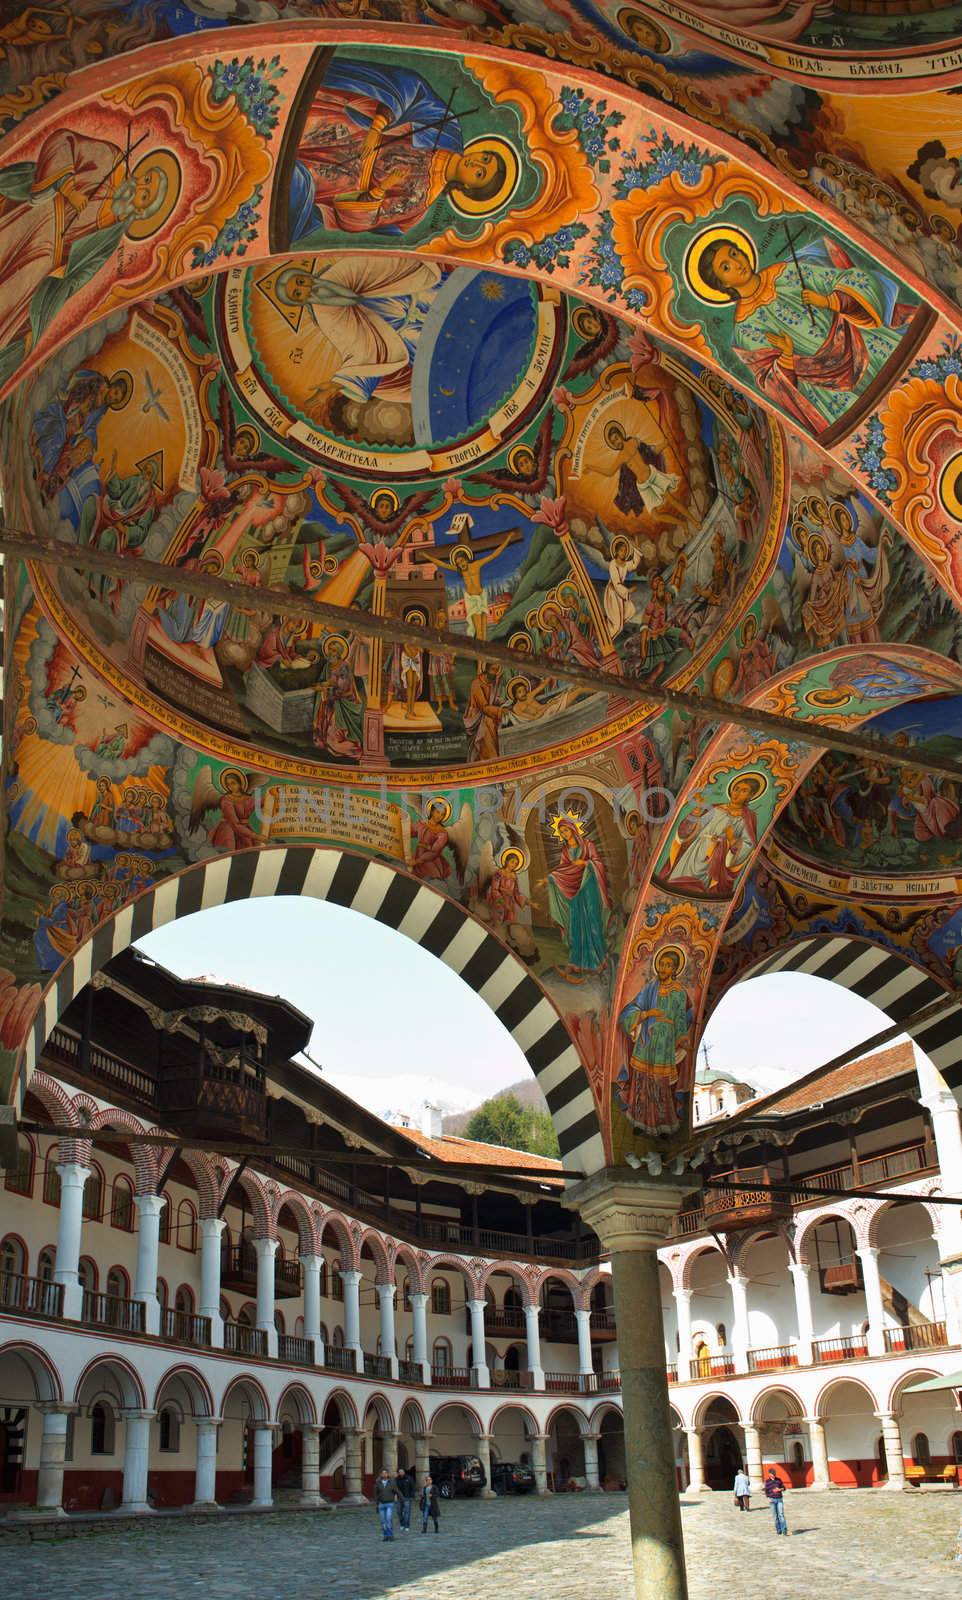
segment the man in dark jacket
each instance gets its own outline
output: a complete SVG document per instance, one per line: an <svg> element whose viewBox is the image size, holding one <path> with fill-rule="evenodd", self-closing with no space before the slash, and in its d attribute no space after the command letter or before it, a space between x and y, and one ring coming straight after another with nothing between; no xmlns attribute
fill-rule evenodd
<svg viewBox="0 0 962 1600"><path fill-rule="evenodd" d="M400 1529L404 1532L410 1531L412 1505L416 1490L415 1480L408 1469L402 1469L397 1478L397 1487L400 1498Z"/></svg>
<svg viewBox="0 0 962 1600"><path fill-rule="evenodd" d="M776 1534L788 1535L783 1499L784 1490L781 1482L774 1467L771 1467L764 1484L764 1492L772 1507Z"/></svg>
<svg viewBox="0 0 962 1600"><path fill-rule="evenodd" d="M433 1520L436 1534L439 1532L439 1496L437 1487L430 1475L426 1478L420 1494L420 1508L422 1519L422 1534L426 1534L429 1520Z"/></svg>
<svg viewBox="0 0 962 1600"><path fill-rule="evenodd" d="M380 1518L384 1541L393 1540L393 1520L395 1503L400 1498L396 1482L390 1476L386 1468L382 1468L374 1486L375 1504Z"/></svg>

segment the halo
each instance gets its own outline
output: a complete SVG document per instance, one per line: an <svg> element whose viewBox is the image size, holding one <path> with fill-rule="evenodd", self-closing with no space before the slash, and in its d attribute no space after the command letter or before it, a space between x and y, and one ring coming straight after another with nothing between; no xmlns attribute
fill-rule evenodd
<svg viewBox="0 0 962 1600"><path fill-rule="evenodd" d="M672 48L671 42L667 33L645 14L630 7L624 7L618 12L616 20L620 29L634 44L643 49L649 49L656 55L670 55ZM654 41L650 46L641 45L632 32L630 24L636 21L641 21L645 27L654 37Z"/></svg>
<svg viewBox="0 0 962 1600"><path fill-rule="evenodd" d="M678 963L676 977L681 975L688 963L688 955L681 946L675 943L667 943L654 950L652 957L652 968L656 971L659 960L666 954L670 953L676 956Z"/></svg>
<svg viewBox="0 0 962 1600"><path fill-rule="evenodd" d="M127 238L135 240L147 239L159 231L168 220L179 199L182 183L181 165L172 151L161 149L144 156L132 170L131 177L136 181L141 174L159 169L167 180L167 187L164 202L154 214L143 218L136 218L124 227Z"/></svg>
<svg viewBox="0 0 962 1600"><path fill-rule="evenodd" d="M504 688L508 699L513 699L512 690L517 686L524 686L530 693L531 687L531 680L527 677L523 675L517 675L509 680Z"/></svg>
<svg viewBox="0 0 962 1600"><path fill-rule="evenodd" d="M400 500L396 491L391 488L385 486L381 486L374 490L370 497L370 504L373 510L374 504L385 497L391 502L392 514L397 512L400 504Z"/></svg>
<svg viewBox="0 0 962 1600"><path fill-rule="evenodd" d="M592 330L587 325L592 317L603 327L602 314L595 306L582 305L573 312L571 320L573 329L584 341L597 336L598 328Z"/></svg>
<svg viewBox="0 0 962 1600"><path fill-rule="evenodd" d="M517 652L527 654L532 652L532 641L528 634L524 632L518 632L511 635L508 640L508 644L509 648Z"/></svg>
<svg viewBox="0 0 962 1600"><path fill-rule="evenodd" d="M422 627L427 627L428 623L428 616L426 608L420 605L412 605L404 608L402 620L406 623Z"/></svg>
<svg viewBox="0 0 962 1600"><path fill-rule="evenodd" d="M253 425L243 424L237 428L235 436L235 454L240 453L245 459L256 452L260 447L261 440L259 432Z"/></svg>
<svg viewBox="0 0 962 1600"><path fill-rule="evenodd" d="M518 475L519 469L517 463L522 454L534 460L534 451L531 445L520 441L509 450L507 458L508 469Z"/></svg>
<svg viewBox="0 0 962 1600"><path fill-rule="evenodd" d="M450 802L443 796L434 796L425 803L423 814L426 821L430 812L435 807L440 807L442 811L441 821L446 824L450 820L452 813L452 807Z"/></svg>
<svg viewBox="0 0 962 1600"><path fill-rule="evenodd" d="M451 557L452 564L458 569L459 563L458 559L459 555L463 556L465 559L464 563L465 567L470 564L473 559L473 553L465 544L455 544Z"/></svg>
<svg viewBox="0 0 962 1600"><path fill-rule="evenodd" d="M495 193L485 198L476 198L466 194L460 185L454 184L448 190L448 198L453 209L464 216L477 217L492 215L506 205L513 195L519 183L521 175L521 163L516 150L507 140L498 136L483 136L467 142L462 155L489 153L497 155L503 162L505 167L504 181Z"/></svg>
<svg viewBox="0 0 962 1600"><path fill-rule="evenodd" d="M234 767L230 767L224 769L221 773L218 781L222 790L226 793L227 789L227 780L231 777L236 777L240 782L242 787L245 792L249 791L250 783L249 776L241 769Z"/></svg>
<svg viewBox="0 0 962 1600"><path fill-rule="evenodd" d="M834 501L830 507L828 513L829 521L834 532L841 538L843 530L843 522L847 522L848 527L844 530L854 532L856 528L856 522L848 506L842 501Z"/></svg>
<svg viewBox="0 0 962 1600"><path fill-rule="evenodd" d="M134 384L131 373L126 369L120 368L108 378L108 388L119 384L123 386L123 397L119 402L110 404L110 409L117 411L126 407L132 395Z"/></svg>
<svg viewBox="0 0 962 1600"><path fill-rule="evenodd" d="M813 532L809 537L807 541L807 551L811 559L815 561L815 548L816 544L820 545L824 553L823 559L828 559L829 553L829 543L824 534L817 532Z"/></svg>
<svg viewBox="0 0 962 1600"><path fill-rule="evenodd" d="M538 625L538 608L533 608L526 613L524 621L525 628L529 629Z"/></svg>
<svg viewBox="0 0 962 1600"><path fill-rule="evenodd" d="M702 261L707 248L719 242L729 242L749 258L753 272L757 271L758 263L757 249L749 234L740 228L724 225L713 225L699 233L689 246L684 259L683 273L688 286L696 297L704 303L714 305L731 303L730 296L707 282L702 272Z"/></svg>
<svg viewBox="0 0 962 1600"><path fill-rule="evenodd" d="M851 693L844 689L826 688L810 690L803 698L806 703L820 709L838 710L851 703L853 697Z"/></svg>
<svg viewBox="0 0 962 1600"><path fill-rule="evenodd" d="M556 601L545 601L539 608L537 614L538 623L539 627L548 627L552 624L546 620L548 613L554 613L560 621L562 613L562 606Z"/></svg>
<svg viewBox="0 0 962 1600"><path fill-rule="evenodd" d="M641 829L642 823L641 813L637 809L633 809L626 813L624 821L626 830L630 837L635 837Z"/></svg>
<svg viewBox="0 0 962 1600"><path fill-rule="evenodd" d="M613 445L609 436L613 429L617 429L621 436L623 441L627 443L627 431L622 423L616 418L610 420L605 426L603 434L605 444L611 449L620 450L623 445Z"/></svg>
<svg viewBox="0 0 962 1600"><path fill-rule="evenodd" d="M756 637L758 632L758 620L754 613L749 612L742 622L739 632L739 642L743 647L747 644L749 636L749 629L751 629L751 638Z"/></svg>
<svg viewBox="0 0 962 1600"><path fill-rule="evenodd" d="M512 846L503 850L499 858L499 864L502 869L507 870L512 866L519 872L524 870L527 865L527 858L525 852L520 848Z"/></svg>
<svg viewBox="0 0 962 1600"><path fill-rule="evenodd" d="M583 818L571 811L566 810L555 814L551 819L550 826L555 838L560 840L561 836L560 829L562 825L566 824L572 828L582 837L584 832Z"/></svg>
<svg viewBox="0 0 962 1600"><path fill-rule="evenodd" d="M937 488L939 499L945 511L954 521L962 522L962 451L953 455L940 472Z"/></svg>
<svg viewBox="0 0 962 1600"><path fill-rule="evenodd" d="M768 786L768 780L760 773L751 771L735 773L729 781L727 787L727 794L731 800L733 788L738 784L750 782L753 791L749 798L749 803L764 793Z"/></svg>
<svg viewBox="0 0 962 1600"><path fill-rule="evenodd" d="M347 639L341 634L331 634L324 639L322 650L325 660L342 660L346 658L349 648Z"/></svg>
<svg viewBox="0 0 962 1600"><path fill-rule="evenodd" d="M582 593L577 583L570 579L566 579L557 585L556 592L557 601L563 605L572 602L578 607L582 599Z"/></svg>
<svg viewBox="0 0 962 1600"><path fill-rule="evenodd" d="M213 549L202 556L199 565L199 570L215 576L223 572L224 568L223 554Z"/></svg>
<svg viewBox="0 0 962 1600"><path fill-rule="evenodd" d="M609 554L611 559L615 560L619 559L617 553L619 549L623 549L627 558L631 553L631 545L629 540L623 535L616 535L611 542Z"/></svg>

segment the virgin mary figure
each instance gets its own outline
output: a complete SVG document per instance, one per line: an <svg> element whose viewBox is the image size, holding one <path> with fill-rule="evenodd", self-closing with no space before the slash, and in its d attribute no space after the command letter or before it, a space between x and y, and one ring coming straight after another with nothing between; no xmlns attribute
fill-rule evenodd
<svg viewBox="0 0 962 1600"><path fill-rule="evenodd" d="M554 818L553 829L562 846L561 859L547 879L549 915L559 928L567 948L571 967L580 971L598 971L606 965L608 957L608 922L610 903L605 869L597 848L584 834L580 821L567 815Z"/></svg>

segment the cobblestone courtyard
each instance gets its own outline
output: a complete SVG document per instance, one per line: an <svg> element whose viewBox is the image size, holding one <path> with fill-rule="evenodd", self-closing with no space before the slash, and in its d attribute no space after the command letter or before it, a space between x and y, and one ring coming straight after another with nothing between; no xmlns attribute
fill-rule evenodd
<svg viewBox="0 0 962 1600"><path fill-rule="evenodd" d="M28 1600L178 1600L205 1593L219 1600L469 1600L627 1600L630 1585L625 1499L605 1496L456 1503L445 1507L441 1535L413 1533L383 1545L373 1510L223 1519L215 1523L184 1525L165 1518L130 1531L104 1529L84 1538L2 1544L2 1565L5 1594ZM792 1539L775 1539L767 1506L745 1516L734 1512L729 1495L719 1494L682 1502L692 1600L713 1600L725 1594L747 1600L809 1600L818 1593L838 1600L962 1594L962 1568L947 1564L962 1508L962 1494L911 1495L840 1492L786 1497Z"/></svg>

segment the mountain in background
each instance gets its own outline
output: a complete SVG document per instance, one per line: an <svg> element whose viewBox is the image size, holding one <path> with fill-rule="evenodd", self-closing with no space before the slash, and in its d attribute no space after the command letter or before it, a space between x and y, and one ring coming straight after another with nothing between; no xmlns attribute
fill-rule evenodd
<svg viewBox="0 0 962 1600"><path fill-rule="evenodd" d="M547 1112L547 1102L536 1080L532 1078L525 1078L494 1092L498 1094L514 1095L523 1106ZM443 1117L442 1125L444 1134L462 1135L473 1113L477 1108L477 1104L466 1111L447 1114ZM490 1094L485 1096L485 1100L492 1098Z"/></svg>

